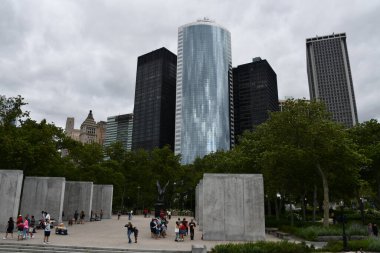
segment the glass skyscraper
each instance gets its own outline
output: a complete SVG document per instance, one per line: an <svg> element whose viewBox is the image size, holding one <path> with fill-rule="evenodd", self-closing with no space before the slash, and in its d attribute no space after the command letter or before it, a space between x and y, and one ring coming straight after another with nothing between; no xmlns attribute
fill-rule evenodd
<svg viewBox="0 0 380 253"><path fill-rule="evenodd" d="M104 145L106 147L110 146L114 142L118 141L122 143L125 150L127 151L131 151L132 141L133 119L133 114L123 114L125 115L120 115L108 117L107 120L106 131L106 135Z"/></svg>
<svg viewBox="0 0 380 253"><path fill-rule="evenodd" d="M212 152L219 150L229 150L234 143L233 114L232 72L231 53L231 38L228 30L212 21L205 19L179 27L178 36L177 77L176 104L175 147L175 154L182 154L182 164L187 164L191 163L198 157L202 157Z"/></svg>

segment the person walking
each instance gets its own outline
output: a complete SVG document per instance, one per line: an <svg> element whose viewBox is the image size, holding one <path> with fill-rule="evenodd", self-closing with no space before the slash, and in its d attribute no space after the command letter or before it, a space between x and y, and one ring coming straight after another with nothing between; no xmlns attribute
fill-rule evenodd
<svg viewBox="0 0 380 253"><path fill-rule="evenodd" d="M378 229L377 224L374 223L372 227L373 235L377 237L378 235Z"/></svg>
<svg viewBox="0 0 380 253"><path fill-rule="evenodd" d="M6 233L5 237L2 239L5 239L3 240L8 239L8 234L12 234L11 235L12 240L13 238L14 222L13 217L10 217L7 224Z"/></svg>
<svg viewBox="0 0 380 253"><path fill-rule="evenodd" d="M121 212L119 210L117 214L118 216L118 220L120 220Z"/></svg>
<svg viewBox="0 0 380 253"><path fill-rule="evenodd" d="M84 224L84 222L85 214L83 210L82 210L80 214L80 224Z"/></svg>
<svg viewBox="0 0 380 253"><path fill-rule="evenodd" d="M177 220L175 228L175 232L176 238L175 236L175 241L178 242L179 238L179 223Z"/></svg>
<svg viewBox="0 0 380 253"><path fill-rule="evenodd" d="M191 240L194 240L194 229L196 226L196 225L193 219L191 219L191 222L189 224L190 232L190 236Z"/></svg>
<svg viewBox="0 0 380 253"><path fill-rule="evenodd" d="M78 224L78 219L79 215L78 210L75 210L74 216L75 224Z"/></svg>
<svg viewBox="0 0 380 253"><path fill-rule="evenodd" d="M127 231L128 239L128 243L132 243L131 236L132 233L134 233L134 228L131 222L127 222L129 223L124 226L127 227L128 230Z"/></svg>
<svg viewBox="0 0 380 253"><path fill-rule="evenodd" d="M24 221L23 225L24 223L23 230L23 239L28 239L29 229L29 217L28 213L25 217Z"/></svg>
<svg viewBox="0 0 380 253"><path fill-rule="evenodd" d="M36 221L34 216L32 214L29 225L29 230L30 238L34 238L33 232L34 234L35 232L35 225Z"/></svg>
<svg viewBox="0 0 380 253"><path fill-rule="evenodd" d="M367 228L368 234L368 236L373 236L373 230L372 223L369 223Z"/></svg>
<svg viewBox="0 0 380 253"><path fill-rule="evenodd" d="M17 219L16 224L18 231L18 240L22 240L23 238L23 229L24 225L22 216L20 214Z"/></svg>

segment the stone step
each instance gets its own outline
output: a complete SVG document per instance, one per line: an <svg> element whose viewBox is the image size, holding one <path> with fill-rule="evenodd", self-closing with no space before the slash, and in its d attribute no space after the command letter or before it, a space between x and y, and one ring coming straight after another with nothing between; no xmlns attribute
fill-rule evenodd
<svg viewBox="0 0 380 253"><path fill-rule="evenodd" d="M104 253L108 252L113 253L171 253L177 252L182 253L190 253L190 251L181 251L159 250L154 250L132 249L105 248L93 247L88 247L68 246L50 245L28 244L6 243L0 243L0 252L27 252L31 253L31 252L35 253L40 252L52 252L61 253L72 252L79 253L83 252Z"/></svg>

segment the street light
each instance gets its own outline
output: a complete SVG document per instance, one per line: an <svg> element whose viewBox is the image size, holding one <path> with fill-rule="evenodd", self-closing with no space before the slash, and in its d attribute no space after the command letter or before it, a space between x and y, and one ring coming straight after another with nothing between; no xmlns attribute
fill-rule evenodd
<svg viewBox="0 0 380 253"><path fill-rule="evenodd" d="M137 203L137 209L139 209L139 204L140 200L139 202L140 196L140 188L142 187L138 186L137 188L138 190Z"/></svg>
<svg viewBox="0 0 380 253"><path fill-rule="evenodd" d="M342 230L343 250L346 251L348 250L347 239L346 233L345 230L345 224L344 207L344 202L342 201L340 202L341 212L342 229Z"/></svg>

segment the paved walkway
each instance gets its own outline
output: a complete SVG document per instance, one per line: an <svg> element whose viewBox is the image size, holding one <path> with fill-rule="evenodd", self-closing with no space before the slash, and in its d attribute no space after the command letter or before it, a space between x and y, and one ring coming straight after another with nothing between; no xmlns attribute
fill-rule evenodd
<svg viewBox="0 0 380 253"><path fill-rule="evenodd" d="M201 240L201 233L196 226L195 233L195 240L190 240L189 236L185 237L185 242L174 242L175 236L174 230L175 222L179 217L173 216L168 225L167 238L151 239L149 224L152 218L145 218L142 216L134 216L131 223L139 229L139 234L138 243L134 243L128 244L127 233L127 229L123 227L128 221L128 216L122 216L118 221L117 216L113 216L112 219L105 219L95 222L88 222L82 225L79 224L68 227L69 236L55 235L53 229L49 244L54 245L72 246L95 247L121 248L126 249L149 249L172 250L186 250L191 251L191 245L206 245L208 250L218 244L224 244L229 242L213 241L205 241ZM42 244L43 240L43 231L38 229L35 238L21 241L17 241L17 233L14 234L15 239L2 240L3 241L22 244L24 243L31 244ZM270 235L266 235L266 240L271 241L277 241L278 239ZM191 217L186 217L186 220L190 221ZM5 234L1 233L1 239Z"/></svg>

